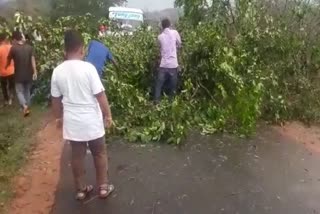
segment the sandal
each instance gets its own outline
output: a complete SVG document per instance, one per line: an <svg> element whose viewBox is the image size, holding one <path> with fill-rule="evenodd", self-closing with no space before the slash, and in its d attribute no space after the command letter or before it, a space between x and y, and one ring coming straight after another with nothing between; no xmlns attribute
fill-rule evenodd
<svg viewBox="0 0 320 214"><path fill-rule="evenodd" d="M24 117L28 117L30 115L30 111L29 108L24 108L23 113Z"/></svg>
<svg viewBox="0 0 320 214"><path fill-rule="evenodd" d="M92 185L90 185L86 186L83 190L79 190L76 195L76 200L81 201L85 199L93 190L94 189Z"/></svg>
<svg viewBox="0 0 320 214"><path fill-rule="evenodd" d="M106 199L115 189L114 185L110 184L111 185L104 185L100 186L99 193L99 197L102 199Z"/></svg>

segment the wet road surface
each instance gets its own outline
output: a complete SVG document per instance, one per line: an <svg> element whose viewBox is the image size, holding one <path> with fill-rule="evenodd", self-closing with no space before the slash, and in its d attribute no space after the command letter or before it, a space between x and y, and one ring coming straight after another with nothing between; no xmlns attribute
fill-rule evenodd
<svg viewBox="0 0 320 214"><path fill-rule="evenodd" d="M283 136L271 128L263 128L256 137L249 139L241 139L225 135L210 137L195 135L190 137L182 148L176 148L172 146L155 144L147 146L114 142L108 146L110 162L110 178L117 188L115 192L106 202L94 197L83 203L76 202L73 197L74 196L70 165L68 159L69 146L65 146L63 157L61 163L61 176L56 195L55 205L51 213L56 214L184 214L268 214L315 214L320 212L320 154L306 149L303 145ZM94 184L94 169L89 155L87 179Z"/></svg>

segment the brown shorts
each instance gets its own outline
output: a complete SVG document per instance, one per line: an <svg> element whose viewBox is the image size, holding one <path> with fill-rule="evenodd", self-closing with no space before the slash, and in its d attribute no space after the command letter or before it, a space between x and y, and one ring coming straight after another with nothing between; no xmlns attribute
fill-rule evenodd
<svg viewBox="0 0 320 214"><path fill-rule="evenodd" d="M88 142L80 142L70 141L71 148L72 152L71 162L74 180L76 189L83 189L86 185L84 180L85 172L84 162L88 146L90 150L93 157L95 167L96 171L96 181L98 186L104 185L108 183L107 170L108 164L106 146L104 137Z"/></svg>

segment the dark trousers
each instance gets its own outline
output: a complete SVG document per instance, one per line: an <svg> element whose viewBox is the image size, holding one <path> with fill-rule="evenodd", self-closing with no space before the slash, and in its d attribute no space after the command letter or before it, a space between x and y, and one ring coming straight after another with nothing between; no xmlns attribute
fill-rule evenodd
<svg viewBox="0 0 320 214"><path fill-rule="evenodd" d="M174 97L176 93L177 88L178 76L178 69L176 68L159 68L158 73L156 79L154 95L154 100L156 103L160 102L162 92L164 84L168 79L168 95L170 100L172 100Z"/></svg>
<svg viewBox="0 0 320 214"><path fill-rule="evenodd" d="M11 76L1 77L0 82L1 80L1 85L2 91L4 98L4 99L7 103L13 96L15 89L14 75L9 75Z"/></svg>

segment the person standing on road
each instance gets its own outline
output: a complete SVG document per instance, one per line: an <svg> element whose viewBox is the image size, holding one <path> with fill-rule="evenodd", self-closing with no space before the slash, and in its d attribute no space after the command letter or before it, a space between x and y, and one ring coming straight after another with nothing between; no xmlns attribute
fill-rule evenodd
<svg viewBox="0 0 320 214"><path fill-rule="evenodd" d="M77 192L76 197L77 200L84 200L93 189L93 185L86 185L84 179L85 174L84 163L86 153L88 145L93 156L96 172L97 185L98 185L100 198L106 198L114 191L114 186L109 184L107 171L108 163L105 141L105 127L108 128L112 125L112 117L110 108L104 87L94 66L87 62L83 61L84 55L84 42L81 34L73 30L68 30L65 34L65 54L66 60L53 70L51 82L51 91L53 111L58 123L63 123L63 137L65 141L70 142L71 148L71 163L75 186Z"/></svg>
<svg viewBox="0 0 320 214"><path fill-rule="evenodd" d="M28 116L30 113L29 105L30 106L31 89L33 80L37 80L37 74L36 63L34 54L33 49L30 45L25 43L22 36L21 32L15 31L13 34L13 38L14 44L10 50L7 61L7 65L6 68L10 68L9 67L13 59L15 71L14 72L15 87L18 99L20 104L23 109L24 116Z"/></svg>
<svg viewBox="0 0 320 214"><path fill-rule="evenodd" d="M163 19L161 24L163 29L162 33L158 37L158 41L160 46L161 58L160 66L157 74L155 88L154 102L157 104L160 102L162 90L165 82L168 78L169 81L169 96L170 100L172 100L176 92L177 85L178 81L178 66L179 68L177 53L177 49L181 47L181 38L179 34L176 30L170 29L171 24L169 19Z"/></svg>
<svg viewBox="0 0 320 214"><path fill-rule="evenodd" d="M6 68L7 60L11 47L12 47L9 41L8 35L4 33L3 32L0 36L0 79L2 91L4 98L5 105L12 105L12 102L14 91L15 86L14 81L14 66L12 60L10 63L8 67L9 68Z"/></svg>
<svg viewBox="0 0 320 214"><path fill-rule="evenodd" d="M115 66L117 65L116 62L113 57L112 54L108 48L101 42L96 40L92 40L89 44L86 58L85 60L95 66L96 69L101 79L103 77L104 73L104 68L107 62L112 62Z"/></svg>

